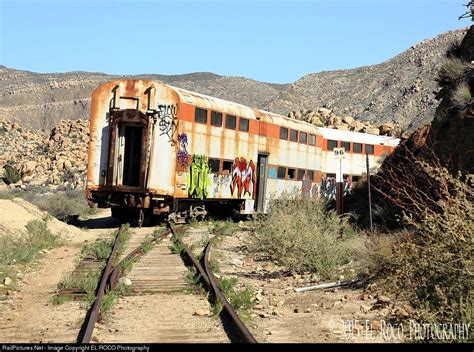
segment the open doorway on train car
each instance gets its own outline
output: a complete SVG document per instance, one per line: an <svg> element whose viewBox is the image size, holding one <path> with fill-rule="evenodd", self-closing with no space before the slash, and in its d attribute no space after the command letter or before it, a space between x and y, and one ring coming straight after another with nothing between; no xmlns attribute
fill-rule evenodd
<svg viewBox="0 0 474 352"><path fill-rule="evenodd" d="M123 149L119 155L119 162L123 157L122 180L122 185L134 187L140 187L141 165L143 141L144 127L135 125L122 124L120 131L120 138L121 142L119 146L123 146Z"/></svg>
<svg viewBox="0 0 474 352"><path fill-rule="evenodd" d="M268 170L268 153L259 153L257 163L257 188L256 203L255 208L257 212L264 212L265 199Z"/></svg>

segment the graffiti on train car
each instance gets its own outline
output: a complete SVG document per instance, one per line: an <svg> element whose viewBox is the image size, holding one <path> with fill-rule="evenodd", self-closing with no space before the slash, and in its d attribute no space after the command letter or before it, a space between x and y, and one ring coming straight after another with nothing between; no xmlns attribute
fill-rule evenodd
<svg viewBox="0 0 474 352"><path fill-rule="evenodd" d="M255 172L256 168L255 163L251 160L247 163L246 159L242 157L237 157L234 162L232 166L231 194L234 195L235 188L237 188L237 193L238 199L248 194L252 197L256 196L255 195L256 183L256 174Z"/></svg>
<svg viewBox="0 0 474 352"><path fill-rule="evenodd" d="M157 111L158 125L160 131L160 135L164 135L168 136L170 143L174 145L173 137L174 133L177 128L177 121L178 108L176 104L170 104L166 105L158 105Z"/></svg>
<svg viewBox="0 0 474 352"><path fill-rule="evenodd" d="M333 177L328 177L324 176L321 178L320 191L321 196L329 200L337 198L336 197L336 179ZM352 183L349 181L345 179L343 183L343 194L344 196L352 192Z"/></svg>
<svg viewBox="0 0 474 352"><path fill-rule="evenodd" d="M226 175L213 174L212 180L213 192L213 193L215 197L217 196L219 191L219 187L223 187L231 185L230 184L230 175L226 174Z"/></svg>
<svg viewBox="0 0 474 352"><path fill-rule="evenodd" d="M188 190L188 194L190 198L197 198L202 199L207 198L208 194L209 186L209 171L210 171L207 157L203 155L194 155L192 160L188 174L188 178L187 183L189 185Z"/></svg>
<svg viewBox="0 0 474 352"><path fill-rule="evenodd" d="M177 160L179 165L184 168L187 168L189 162L189 158L190 156L187 150L188 144L188 137L186 133L179 133L178 136L178 143Z"/></svg>

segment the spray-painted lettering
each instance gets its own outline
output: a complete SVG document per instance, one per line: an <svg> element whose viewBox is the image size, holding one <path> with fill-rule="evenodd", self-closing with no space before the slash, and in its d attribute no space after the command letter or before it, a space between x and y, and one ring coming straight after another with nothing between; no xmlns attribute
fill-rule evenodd
<svg viewBox="0 0 474 352"><path fill-rule="evenodd" d="M207 198L208 194L209 186L209 166L207 157L203 155L194 155L190 166L190 170L188 173L188 178L187 182L189 186L188 189L188 193L190 198L198 198L200 199Z"/></svg>
<svg viewBox="0 0 474 352"><path fill-rule="evenodd" d="M170 104L166 105L158 105L157 112L158 126L160 131L160 135L164 135L168 136L170 143L174 145L173 135L176 130L177 126L177 116L178 108L176 104Z"/></svg>
<svg viewBox="0 0 474 352"><path fill-rule="evenodd" d="M329 177L323 176L321 179L320 193L322 197L327 198L325 199L331 200L336 198L336 179L333 177ZM345 179L343 183L343 194L344 196L348 194L352 191L352 183Z"/></svg>
<svg viewBox="0 0 474 352"><path fill-rule="evenodd" d="M246 159L242 157L237 157L234 162L232 169L232 179L230 187L231 187L231 193L233 196L236 188L238 199L248 194L254 198L256 191L256 174L255 172L256 168L254 162L251 160L247 163Z"/></svg>
<svg viewBox="0 0 474 352"><path fill-rule="evenodd" d="M189 159L190 156L187 150L188 144L188 137L186 133L182 133L178 134L178 144L177 159L178 163L181 167L186 168L188 167Z"/></svg>

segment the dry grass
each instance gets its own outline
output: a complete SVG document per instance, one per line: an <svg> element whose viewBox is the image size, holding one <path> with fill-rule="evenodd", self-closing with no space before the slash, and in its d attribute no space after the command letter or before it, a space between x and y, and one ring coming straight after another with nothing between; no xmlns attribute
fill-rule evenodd
<svg viewBox="0 0 474 352"><path fill-rule="evenodd" d="M283 194L278 198L271 200L268 214L255 222L256 234L252 246L255 251L267 253L280 264L296 272L315 272L328 279L335 278L340 272L340 268L353 260L354 248L357 242L363 241L363 237L357 234L348 224L345 218L340 218L333 212L326 212L325 204L308 199L302 199L298 194Z"/></svg>

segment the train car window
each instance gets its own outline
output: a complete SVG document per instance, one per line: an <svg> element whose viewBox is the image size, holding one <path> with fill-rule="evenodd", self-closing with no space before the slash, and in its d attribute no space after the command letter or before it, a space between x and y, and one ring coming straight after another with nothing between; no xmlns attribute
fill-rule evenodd
<svg viewBox="0 0 474 352"><path fill-rule="evenodd" d="M331 174L333 173L329 174L326 174L326 177L329 178L336 178L336 174Z"/></svg>
<svg viewBox="0 0 474 352"><path fill-rule="evenodd" d="M206 124L207 122L207 110L205 109L197 108L196 106L195 111L195 122Z"/></svg>
<svg viewBox="0 0 474 352"><path fill-rule="evenodd" d="M352 182L358 182L360 178L360 176L354 176L353 174L352 178Z"/></svg>
<svg viewBox="0 0 474 352"><path fill-rule="evenodd" d="M239 118L239 131L246 132L248 132L249 128L249 120L244 118Z"/></svg>
<svg viewBox="0 0 474 352"><path fill-rule="evenodd" d="M226 115L225 126L226 128L234 130L236 129L236 116L232 115Z"/></svg>
<svg viewBox="0 0 474 352"><path fill-rule="evenodd" d="M297 176L297 180L303 180L305 175L305 170L303 169L298 169Z"/></svg>
<svg viewBox="0 0 474 352"><path fill-rule="evenodd" d="M221 127L222 125L222 113L219 112L211 111L211 124L212 126Z"/></svg>
<svg viewBox="0 0 474 352"><path fill-rule="evenodd" d="M298 140L298 131L296 130L291 129L290 132L290 141L297 142Z"/></svg>
<svg viewBox="0 0 474 352"><path fill-rule="evenodd" d="M278 179L285 179L286 173L286 168L284 167L278 167L277 176Z"/></svg>
<svg viewBox="0 0 474 352"><path fill-rule="evenodd" d="M288 179L296 179L297 174L296 173L296 169L288 168Z"/></svg>
<svg viewBox="0 0 474 352"><path fill-rule="evenodd" d="M273 179L277 178L277 167L272 165L270 165L268 169L268 176L269 178L273 178Z"/></svg>
<svg viewBox="0 0 474 352"><path fill-rule="evenodd" d="M288 129L283 127L280 127L280 139L287 140L288 140Z"/></svg>
<svg viewBox="0 0 474 352"><path fill-rule="evenodd" d="M310 134L309 137L309 144L312 145L316 145L316 135Z"/></svg>
<svg viewBox="0 0 474 352"><path fill-rule="evenodd" d="M344 147L345 148L345 152L350 152L351 148L351 143L349 142L339 142L341 143L341 147Z"/></svg>
<svg viewBox="0 0 474 352"><path fill-rule="evenodd" d="M306 174L306 178L305 179L313 181L314 179L314 171L312 170L307 170Z"/></svg>
<svg viewBox="0 0 474 352"><path fill-rule="evenodd" d="M338 146L338 142L334 140L327 140L327 148L328 150L332 150Z"/></svg>
<svg viewBox="0 0 474 352"><path fill-rule="evenodd" d="M360 153L362 153L362 144L360 143L353 143L353 152Z"/></svg>
<svg viewBox="0 0 474 352"><path fill-rule="evenodd" d="M225 161L224 159L223 163L222 172L224 174L231 174L232 170L233 161Z"/></svg>
<svg viewBox="0 0 474 352"><path fill-rule="evenodd" d="M303 132L300 132L300 135L299 142L305 144L307 143L307 133Z"/></svg>
<svg viewBox="0 0 474 352"><path fill-rule="evenodd" d="M210 173L219 173L220 160L218 159L208 159L209 169L210 169Z"/></svg>
<svg viewBox="0 0 474 352"><path fill-rule="evenodd" d="M374 154L374 145L366 144L365 145L365 152L369 154Z"/></svg>

